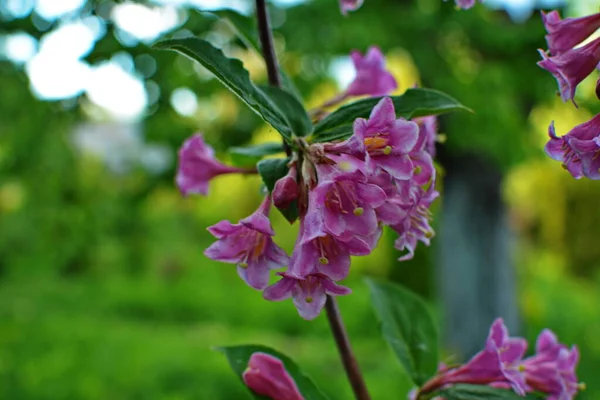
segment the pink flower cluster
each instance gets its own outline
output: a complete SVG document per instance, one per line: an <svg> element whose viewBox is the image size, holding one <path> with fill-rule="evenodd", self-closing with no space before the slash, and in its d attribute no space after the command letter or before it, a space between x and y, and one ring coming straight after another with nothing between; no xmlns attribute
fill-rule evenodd
<svg viewBox="0 0 600 400"><path fill-rule="evenodd" d="M600 38L596 38L583 45L577 46L588 39L600 26L600 13L580 18L569 18L561 19L558 11L552 11L546 14L542 13L543 21L547 31L546 39L548 46L548 51L539 50L543 59L537 64L553 74L558 83L560 95L564 102L570 100L575 104L574 98L577 86L595 70L600 67ZM579 125L560 138L556 134L553 123L549 127L549 140L545 147L546 153L553 159L561 162L563 166L573 177L578 179L584 177L596 180L600 178L600 141L600 113L587 122ZM596 94L600 99L600 78L596 85Z"/></svg>
<svg viewBox="0 0 600 400"><path fill-rule="evenodd" d="M350 293L350 289L336 283L348 277L352 256L368 255L376 246L385 224L397 232L396 248L406 253L400 259L411 259L419 241L428 245L434 234L430 224L430 205L439 194L435 189L435 171L432 159L435 137L435 117L426 117L413 121L397 118L392 99L384 96L375 106L368 119L359 118L354 121L353 135L345 141L329 143L310 143L299 137L293 147L294 153L289 163L289 173L277 181L271 194L267 196L256 212L235 224L223 220L207 229L218 240L205 250L205 255L214 260L235 264L239 275L249 286L264 291L264 298L275 301L291 298L303 319L313 319L319 315L328 295L336 296ZM214 158L212 151L198 134L187 141L181 149L177 183L183 193L207 193L208 181L219 174L234 172L248 172L223 165ZM390 93L397 85L389 73L383 69L383 54L372 48L363 60L358 54L352 54L359 73L348 91L355 95ZM299 206L299 232L291 258L273 241L274 232L268 218L271 205L284 209L294 202ZM281 279L269 287L270 271L285 268L288 270L277 272Z"/></svg>
<svg viewBox="0 0 600 400"><path fill-rule="evenodd" d="M471 358L466 364L452 368L441 368L437 375L424 385L420 390L420 394L431 393L450 385L461 383L484 385L515 390L518 395L524 395L529 392L535 392L544 393L549 400L571 400L584 385L578 382L575 370L579 360L579 353L576 345L570 348L558 342L556 335L547 328L538 336L534 355L523 359L527 346L527 340L516 337L510 337L507 329L500 317L492 325L484 349Z"/></svg>

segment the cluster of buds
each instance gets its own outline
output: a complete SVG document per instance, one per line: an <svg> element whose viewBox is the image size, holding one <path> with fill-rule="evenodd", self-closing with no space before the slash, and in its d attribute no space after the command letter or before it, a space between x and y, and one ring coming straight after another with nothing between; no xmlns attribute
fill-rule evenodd
<svg viewBox="0 0 600 400"><path fill-rule="evenodd" d="M547 328L538 336L534 356L523 358L528 346L526 339L515 337L510 337L507 329L500 317L492 325L484 348L463 365L452 367L441 366L437 375L423 385L419 391L412 391L410 398L417 399L427 394L435 392L448 386L461 383L481 385L488 385L498 388L511 389L521 396L531 392L543 393L549 400L572 400L580 389L584 389L584 384L578 382L575 370L579 360L579 353L576 345L570 348L558 342L556 335Z"/></svg>
<svg viewBox="0 0 600 400"><path fill-rule="evenodd" d="M542 13L543 21L547 31L546 39L548 46L548 51L539 50L542 58L538 65L553 74L558 82L560 96L564 102L571 100L576 107L574 99L577 86L600 66L600 38L589 40L592 35L600 26L600 13L580 18L568 18L562 19L556 10L549 13ZM549 127L549 140L545 148L546 153L553 159L561 162L563 166L573 177L578 179L584 177L596 180L600 178L600 113L588 121L575 127L563 136L557 137L553 123ZM600 99L600 78L596 85L596 95Z"/></svg>
<svg viewBox="0 0 600 400"><path fill-rule="evenodd" d="M439 195L435 189L435 170L432 159L436 137L436 117L425 117L411 121L396 116L392 99L384 96L373 109L368 119L359 118L354 121L352 137L340 142L311 143L309 138L295 138L287 175L279 179L256 212L235 224L224 220L207 229L218 240L205 250L205 255L214 260L236 264L239 275L249 286L263 291L266 299L276 301L292 297L300 315L307 320L319 316L328 295L346 295L351 290L336 283L348 277L351 256L368 255L376 247L384 224L389 226L400 235L394 245L405 253L400 260L411 259L418 241L428 244L434 233L430 225L430 204ZM206 195L209 179L227 173L254 173L256 169L240 169L224 165L215 158L212 149L204 143L201 135L196 135L185 142L179 153L179 167L176 181L183 194L198 193ZM364 57L358 53L351 54L357 70L356 78L338 99L351 96L388 94L398 86L391 74L385 70L385 61L379 49L371 48ZM274 231L269 220L271 205L284 210L293 202L297 202L299 213L299 232L291 258L273 241ZM271 270L287 268L277 273L281 280L268 287Z"/></svg>

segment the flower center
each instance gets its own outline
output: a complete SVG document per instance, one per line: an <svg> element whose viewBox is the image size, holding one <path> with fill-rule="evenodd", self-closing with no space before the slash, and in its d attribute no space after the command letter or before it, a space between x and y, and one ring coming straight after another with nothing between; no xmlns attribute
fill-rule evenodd
<svg viewBox="0 0 600 400"><path fill-rule="evenodd" d="M366 149L369 153L377 151L383 151L384 154L390 154L392 149L388 144L388 138L383 137L381 133L376 134L378 135L372 137L368 137L364 139L364 144Z"/></svg>

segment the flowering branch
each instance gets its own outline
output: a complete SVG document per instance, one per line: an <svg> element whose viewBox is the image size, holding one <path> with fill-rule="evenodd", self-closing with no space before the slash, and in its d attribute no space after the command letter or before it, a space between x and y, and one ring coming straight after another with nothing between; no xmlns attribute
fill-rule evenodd
<svg viewBox="0 0 600 400"><path fill-rule="evenodd" d="M332 296L328 295L325 307L330 326L347 375L357 400L371 400L363 377L356 359L351 348L350 344L335 298Z"/></svg>

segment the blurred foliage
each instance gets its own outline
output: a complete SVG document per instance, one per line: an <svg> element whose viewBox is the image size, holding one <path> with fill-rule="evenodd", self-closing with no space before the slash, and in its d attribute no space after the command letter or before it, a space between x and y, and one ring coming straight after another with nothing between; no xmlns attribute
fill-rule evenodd
<svg viewBox="0 0 600 400"><path fill-rule="evenodd" d="M0 395L1 399L237 399L246 396L222 356L210 346L249 343L264 343L292 356L333 399L351 397L323 316L311 323L299 319L290 302L268 303L238 280L233 267L208 261L201 252L212 240L204 228L224 218L236 220L249 214L259 202L258 177L222 177L212 185L210 198L181 198L173 186L174 165L157 175L138 165L125 173L114 173L99 157L79 151L73 142L72 130L82 122L108 123L106 115L83 96L74 101L41 102L30 93L24 68L0 60ZM401 82L400 92L416 84L445 91L476 110L475 114L457 114L442 118L442 129L448 135L447 152L483 154L507 173L506 198L511 207L515 229L519 233L518 260L522 306L529 340L545 327L552 327L566 343L579 343L582 350L581 377L589 386L581 398L599 398L600 390L594 379L600 364L599 288L597 232L599 214L595 213L595 200L600 188L593 182L572 180L558 165L541 157L546 126L554 118L561 134L599 110L583 96L580 110L554 102L555 81L536 67L537 47L544 47L542 26L537 16L522 24L513 24L503 12L494 12L479 5L469 12L456 12L451 1L427 0L368 0L360 11L343 19L334 0L318 0L297 7L271 10L282 64L293 77L308 104L314 106L335 93L335 83L328 74L331 62L355 48L363 50L377 43L389 57L390 67ZM158 67L146 80L156 83L161 93L141 123L145 142L168 145L173 154L181 142L194 131L202 130L221 155L227 147L277 139L276 132L261 125L256 117L190 61L171 53L156 51L141 43L127 47L116 38L114 25L108 21L107 32L85 59L93 65L123 51L135 56L152 55ZM369 257L354 260L354 273L348 283L355 293L339 301L374 399L403 398L408 383L377 330L360 274L388 276L432 298L432 250L419 247L415 260L398 265L393 245L394 235L386 231L380 247ZM230 28L190 10L181 28L222 44L230 54L241 57L254 79L265 81L262 61L233 36ZM185 86L198 95L199 108L192 116L182 117L169 105L170 93ZM0 33L24 31L39 39L45 34L28 17L2 21ZM296 228L276 214L273 222L282 246L291 251ZM95 13L106 1L88 2L82 13ZM593 93L587 82L580 91Z"/></svg>

